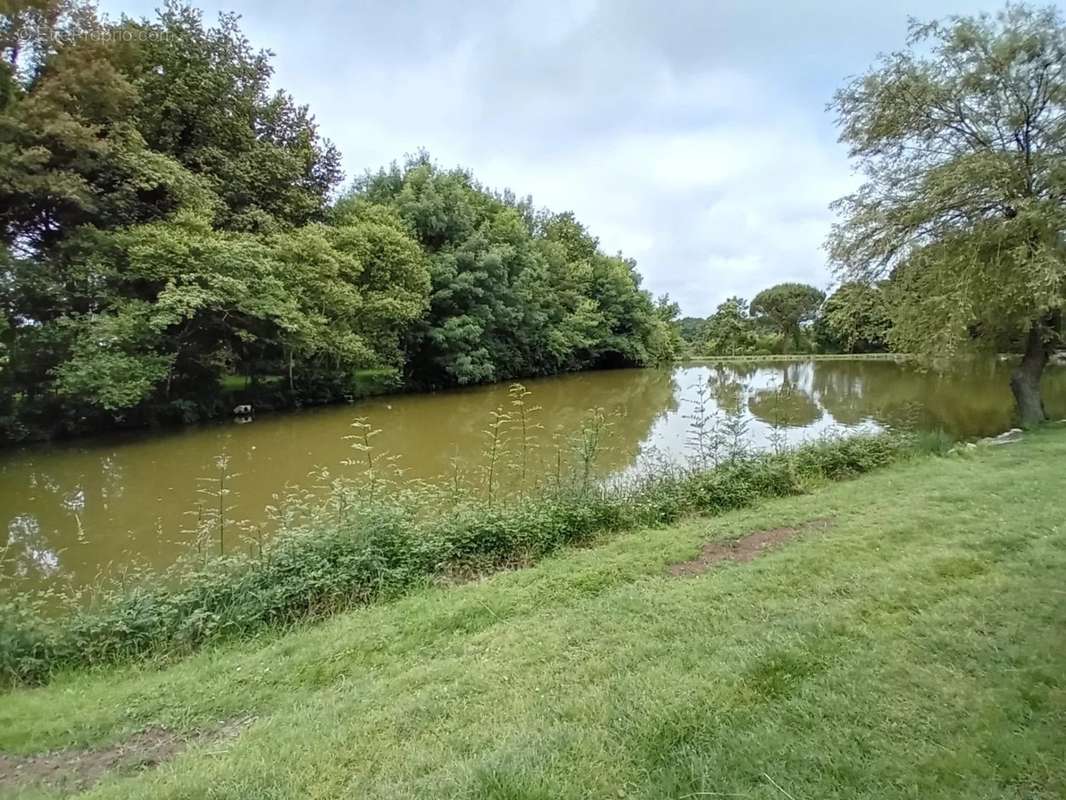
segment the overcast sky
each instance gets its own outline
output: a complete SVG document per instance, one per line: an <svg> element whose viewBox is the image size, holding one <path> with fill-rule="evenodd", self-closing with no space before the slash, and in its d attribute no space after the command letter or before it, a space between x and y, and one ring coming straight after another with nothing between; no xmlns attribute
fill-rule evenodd
<svg viewBox="0 0 1066 800"><path fill-rule="evenodd" d="M832 217L827 204L857 184L824 105L847 76L862 72L880 52L902 46L909 14L925 18L999 8L1000 3L944 0L791 0L560 0L363 1L359 0L202 0L196 3L212 21L219 10L236 11L252 44L274 51L275 83L311 107L324 134L339 146L349 178L425 147L444 166L464 165L486 184L532 195L536 205L575 212L607 250L636 258L648 288L656 294L669 292L687 314L705 316L730 294L748 297L767 285L788 280L830 286L822 245ZM151 15L155 2L103 0L100 8L109 14Z"/></svg>

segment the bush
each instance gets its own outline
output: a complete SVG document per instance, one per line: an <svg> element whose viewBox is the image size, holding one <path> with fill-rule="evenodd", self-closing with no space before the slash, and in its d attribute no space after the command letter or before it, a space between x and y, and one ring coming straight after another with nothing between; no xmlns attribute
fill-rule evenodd
<svg viewBox="0 0 1066 800"><path fill-rule="evenodd" d="M0 679L8 684L44 682L58 670L187 653L210 642L297 622L398 595L434 577L459 571L486 571L533 561L566 545L582 544L604 534L670 523L687 514L716 514L747 506L760 499L801 493L812 480L840 480L884 466L912 449L910 438L886 434L832 440L804 446L790 452L737 458L711 471L667 468L628 484L579 492L554 491L519 498L495 506L462 498L442 514L440 497L398 492L367 501L364 492L338 492L329 502L288 515L281 523L282 529L254 556L226 556L193 565L187 562L165 576L107 592L92 606L72 606L65 615L47 616L25 603L0 604Z"/></svg>

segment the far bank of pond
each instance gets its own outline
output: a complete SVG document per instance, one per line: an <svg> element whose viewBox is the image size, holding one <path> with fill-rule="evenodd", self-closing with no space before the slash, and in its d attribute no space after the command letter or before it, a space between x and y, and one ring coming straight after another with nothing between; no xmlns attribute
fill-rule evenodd
<svg viewBox="0 0 1066 800"><path fill-rule="evenodd" d="M359 416L380 431L374 447L395 457L406 478L474 484L484 480L486 429L495 408L509 408L508 386L495 385L430 394L382 396L355 404L266 416L247 424L217 424L164 433L133 434L8 451L0 454L0 542L5 542L0 580L17 576L30 589L62 578L82 585L133 560L162 568L187 550L194 535L196 506L216 500L202 490L213 488L220 455L228 459L227 517L253 531L267 523L266 509L278 494L296 485L312 492L332 477L354 469L341 463L361 456L351 448L352 421ZM602 408L610 415L609 433L593 464L598 478L639 471L643 458L683 459L690 450L689 429L699 385L707 386L708 410L738 413L745 420L750 445L764 448L776 432L793 444L828 432L903 427L945 431L960 438L998 433L1011 424L1010 363L988 361L947 372L924 371L915 365L883 359L720 364L691 362L668 370L624 370L581 373L526 382L538 427L530 428L530 476L551 472L558 457L569 457L569 442L588 417L589 409ZM1050 412L1066 417L1066 369L1052 368L1045 380ZM242 546L235 532L230 545Z"/></svg>

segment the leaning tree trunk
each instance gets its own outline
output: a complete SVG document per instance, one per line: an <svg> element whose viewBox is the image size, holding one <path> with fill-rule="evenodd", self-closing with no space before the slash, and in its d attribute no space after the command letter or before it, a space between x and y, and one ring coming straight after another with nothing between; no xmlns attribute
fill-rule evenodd
<svg viewBox="0 0 1066 800"><path fill-rule="evenodd" d="M1042 375L1049 358L1048 347L1044 337L1044 327L1041 321L1036 320L1031 325L1022 359L1011 375L1010 384L1015 401L1020 423L1024 427L1034 426L1048 420L1041 396L1040 384Z"/></svg>

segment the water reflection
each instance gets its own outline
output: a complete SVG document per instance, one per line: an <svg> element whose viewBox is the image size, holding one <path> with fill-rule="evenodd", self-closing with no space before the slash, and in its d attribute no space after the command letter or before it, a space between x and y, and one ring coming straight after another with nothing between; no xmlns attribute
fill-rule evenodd
<svg viewBox="0 0 1066 800"><path fill-rule="evenodd" d="M58 554L43 545L39 521L34 516L26 514L18 514L9 522L7 530L7 541L3 552L5 558L9 560L15 575L21 578L35 577L44 578L50 577L58 571L60 564Z"/></svg>
<svg viewBox="0 0 1066 800"><path fill-rule="evenodd" d="M726 368L722 366L715 366L707 377L707 382L710 396L714 401L718 409L727 414L739 414L744 402L746 382L751 373L745 374L738 368Z"/></svg>
<svg viewBox="0 0 1066 800"><path fill-rule="evenodd" d="M808 427L822 419L822 411L809 394L800 389L785 386L780 388L758 390L748 400L747 407L754 417L768 424L789 427Z"/></svg>
<svg viewBox="0 0 1066 800"><path fill-rule="evenodd" d="M982 436L997 433L1010 425L1012 402L1008 386L1011 364L1000 361L988 360L968 362L951 371L941 371L883 361L847 361L818 363L813 373L812 391L819 405L842 424L854 424L863 420L875 420L883 425L945 430L955 436ZM1061 417L1066 410L1066 369L1049 369L1043 383L1050 413Z"/></svg>
<svg viewBox="0 0 1066 800"><path fill-rule="evenodd" d="M823 418L822 409L816 402L811 392L815 363L794 363L767 367L764 371L764 379L769 385L755 390L748 398L747 407L752 416L768 425L796 428L810 427Z"/></svg>
<svg viewBox="0 0 1066 800"><path fill-rule="evenodd" d="M321 467L337 473L352 451L344 438L357 415L382 431L375 444L399 457L407 477L433 481L451 478L454 465L472 481L482 474L484 437L490 411L510 408L506 385L431 394L385 397L359 404L259 418L249 425L222 424L172 432L123 436L0 453L0 530L7 532L0 574L43 584L61 575L77 583L91 582L109 564L119 565L133 557L158 567L172 562L190 543L188 511L201 499L202 478L216 475L218 457L228 456L234 517L262 525L273 494L290 485L313 486L307 475ZM670 371L630 370L578 374L528 382L532 403L541 407L530 437L529 474L540 475L552 470L560 445L579 430L590 408L602 407L611 417L610 437L594 466L599 477L633 472L651 453L680 460L688 449L691 406L698 384L705 387L711 411L742 415L751 445L764 448L777 435L793 444L835 429L876 429L888 426L942 428L957 436L990 435L1011 423L1011 398L1006 384L1010 365L991 361L951 372L934 372L888 361L831 361L776 364L691 365ZM1066 417L1066 368L1049 373L1046 383L1050 412Z"/></svg>

